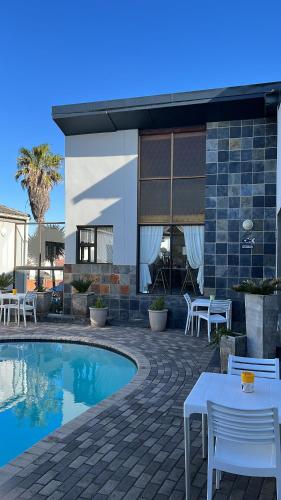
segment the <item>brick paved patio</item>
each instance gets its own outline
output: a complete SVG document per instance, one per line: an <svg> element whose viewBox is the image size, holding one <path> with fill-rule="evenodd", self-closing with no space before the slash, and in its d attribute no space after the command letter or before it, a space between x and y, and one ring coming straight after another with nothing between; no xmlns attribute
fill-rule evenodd
<svg viewBox="0 0 281 500"><path fill-rule="evenodd" d="M0 499L6 499L90 499L100 500L109 499L120 499L133 500L137 499L178 500L184 498L184 454L182 409L184 400L202 371L217 369L213 351L206 347L206 338L184 337L182 331L170 330L160 334L152 334L149 330L124 327L111 327L95 331L88 326L42 323L37 326L0 328L0 341L8 338L13 340L26 338L37 339L80 341L113 347L127 353L137 361L139 369L133 381L117 393L81 415L45 438L9 464L0 470ZM220 489L213 497L218 500L255 500L272 500L275 496L275 481L224 474ZM200 420L195 417L192 423L192 496L193 500L206 498L206 464L201 455Z"/></svg>

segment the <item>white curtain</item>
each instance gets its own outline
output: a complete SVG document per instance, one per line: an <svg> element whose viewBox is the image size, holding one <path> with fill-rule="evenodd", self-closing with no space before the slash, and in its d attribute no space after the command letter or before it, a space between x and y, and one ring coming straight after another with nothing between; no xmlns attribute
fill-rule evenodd
<svg viewBox="0 0 281 500"><path fill-rule="evenodd" d="M105 228L106 227L101 227L97 229L97 263L113 263L113 228L109 227Z"/></svg>
<svg viewBox="0 0 281 500"><path fill-rule="evenodd" d="M197 281L201 294L203 294L204 284L204 226L195 226L182 226L184 234L185 244L186 249L187 259L192 269L198 269Z"/></svg>
<svg viewBox="0 0 281 500"><path fill-rule="evenodd" d="M153 263L156 259L158 255L160 250L163 233L163 226L145 226L140 228L140 292L144 293L148 291L148 286L152 283L149 269L149 265Z"/></svg>

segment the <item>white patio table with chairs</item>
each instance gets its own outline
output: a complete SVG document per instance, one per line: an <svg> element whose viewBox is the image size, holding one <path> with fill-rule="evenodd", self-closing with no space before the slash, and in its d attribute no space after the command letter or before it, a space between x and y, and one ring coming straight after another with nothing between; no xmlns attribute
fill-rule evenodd
<svg viewBox="0 0 281 500"><path fill-rule="evenodd" d="M201 319L207 321L208 339L210 343L210 337L212 324L215 324L217 329L219 324L225 324L228 329L231 329L232 319L232 302L230 299L224 300L212 299L203 297L199 297L192 300L188 293L184 294L184 298L187 304L187 316L185 330L185 336L191 327L191 336L193 336L194 328L194 318L196 318L196 325L197 337L199 337L201 323Z"/></svg>
<svg viewBox="0 0 281 500"><path fill-rule="evenodd" d="M213 470L216 470L216 488L220 487L221 471L248 476L261 477L275 477L277 482L277 498L281 500L281 475L279 426L281 422L281 382L279 378L279 360L270 360L236 357L232 356L229 362L229 374L207 373L202 373L184 403L185 476L186 500L191 499L190 478L190 418L193 413L202 413L202 455L205 456L206 445L205 426L204 422L208 416L208 478L207 499L212 500L212 490ZM256 375L253 393L242 392L240 374L243 369L253 371Z"/></svg>
<svg viewBox="0 0 281 500"><path fill-rule="evenodd" d="M0 323L2 320L2 313L3 315L3 321L4 325L9 325L11 318L11 310L14 314L15 320L19 326L21 315L23 318L24 324L26 327L26 317L32 315L33 315L35 324L37 322L36 311L36 301L37 297L35 293L31 292L25 293L0 293Z"/></svg>

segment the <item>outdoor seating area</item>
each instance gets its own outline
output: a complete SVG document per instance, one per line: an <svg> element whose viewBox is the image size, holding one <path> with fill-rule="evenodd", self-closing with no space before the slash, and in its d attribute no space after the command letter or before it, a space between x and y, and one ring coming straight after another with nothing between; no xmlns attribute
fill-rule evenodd
<svg viewBox="0 0 281 500"><path fill-rule="evenodd" d="M277 499L281 496L280 441L279 426L281 422L281 386L279 366L279 359L258 359L229 356L228 374L201 373L199 379L187 398L184 404L185 436L185 464L186 498L191 499L190 486L190 414L202 412L202 458L208 456L207 485L207 500L211 500L213 496L213 472L216 471L216 489L219 490L223 472L238 474L243 476L266 477L276 477ZM250 387L243 388L243 377L244 373L249 373L253 376ZM207 416L208 428L208 448L206 444L206 427L205 416Z"/></svg>
<svg viewBox="0 0 281 500"><path fill-rule="evenodd" d="M193 337L194 327L194 317L196 320L196 327L197 337L199 337L201 323L201 319L207 321L207 327L208 341L211 342L211 329L213 324L218 329L219 325L226 325L226 328L230 330L232 321L232 300L217 300L213 297L208 298L195 298L193 301L187 292L183 295L187 305L187 316L185 330L185 336L190 329Z"/></svg>
<svg viewBox="0 0 281 500"><path fill-rule="evenodd" d="M0 329L0 341L22 339L53 340L79 342L116 349L133 358L138 364L138 371L131 383L126 387L57 430L2 468L0 474L0 497L7 500L12 491L19 499L38 494L47 499L54 493L61 498L71 492L74 498L103 498L186 499L206 499L208 482L208 499L258 498L275 499L276 462L268 459L270 450L275 450L278 459L277 440L279 431L276 424L281 408L281 383L279 379L279 359L266 360L229 356L228 374L220 374L217 352L208 344L206 334L199 336L185 335L182 330L172 330L155 334L146 329L110 326L101 329L78 325L29 322L26 329L21 321L19 325L2 325ZM255 393L246 394L242 391L240 377L244 370L255 372ZM48 483L43 482L46 472L51 479ZM212 470L218 471L214 482ZM251 466L248 470L245 465L250 459ZM247 445L242 446L240 440L247 440ZM207 414L209 419L207 445ZM219 447L212 444L219 439ZM230 458L237 460L234 465ZM250 478L257 475L258 479Z"/></svg>
<svg viewBox="0 0 281 500"><path fill-rule="evenodd" d="M0 293L0 324L3 320L3 325L9 325L11 321L11 316L14 315L14 321L19 325L22 318L25 326L26 326L26 322L27 316L32 316L36 324L37 322L36 308L37 302L37 295L31 292L23 293L19 293L15 290L14 292L6 293Z"/></svg>

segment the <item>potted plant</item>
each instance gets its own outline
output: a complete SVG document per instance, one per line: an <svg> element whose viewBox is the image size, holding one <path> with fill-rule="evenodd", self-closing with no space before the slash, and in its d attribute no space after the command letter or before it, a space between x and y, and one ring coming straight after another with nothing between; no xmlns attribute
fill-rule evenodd
<svg viewBox="0 0 281 500"><path fill-rule="evenodd" d="M90 313L90 321L92 326L99 327L104 327L107 319L108 308L103 301L101 297L98 297L92 307L89 307Z"/></svg>
<svg viewBox="0 0 281 500"><path fill-rule="evenodd" d="M163 297L159 297L153 301L148 310L149 314L149 317L150 327L152 331L159 332L163 331L166 329L167 317L168 309L165 308L165 302Z"/></svg>
<svg viewBox="0 0 281 500"><path fill-rule="evenodd" d="M11 273L4 273L4 272L0 274L0 291L5 292L7 292L9 287L11 287L13 283L13 274Z"/></svg>
<svg viewBox="0 0 281 500"><path fill-rule="evenodd" d="M276 354L278 314L278 297L275 292L279 289L281 281L280 277L275 279L268 279L255 282L250 280L244 281L237 285L233 286L234 291L245 293L246 330L247 336L247 352L250 357L261 358L275 358Z"/></svg>
<svg viewBox="0 0 281 500"><path fill-rule="evenodd" d="M92 292L87 292L92 282L90 279L78 279L71 282L72 287L77 291L72 294L72 312L74 316L83 317L89 316L89 307L93 305L94 301L95 294Z"/></svg>
<svg viewBox="0 0 281 500"><path fill-rule="evenodd" d="M246 356L247 352L247 335L233 331L224 327L220 327L215 333L212 340L211 345L219 347L220 351L220 356L221 372L226 374L228 365L228 358L230 354L238 356Z"/></svg>
<svg viewBox="0 0 281 500"><path fill-rule="evenodd" d="M40 285L34 290L35 292L37 297L36 304L36 311L39 316L43 317L47 316L47 315L50 310L52 301L52 292L51 290L47 290L41 285Z"/></svg>

